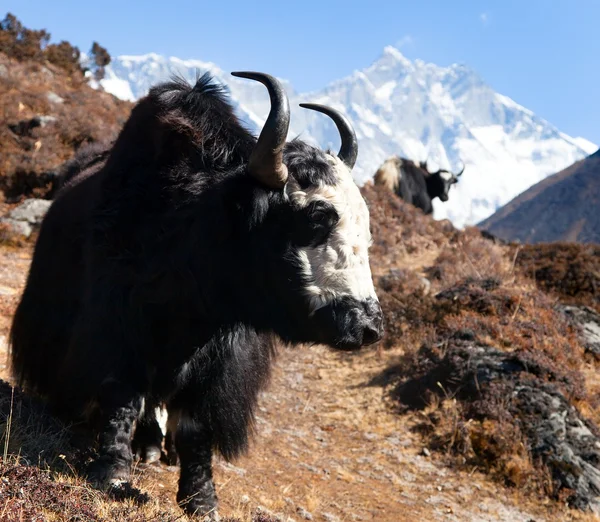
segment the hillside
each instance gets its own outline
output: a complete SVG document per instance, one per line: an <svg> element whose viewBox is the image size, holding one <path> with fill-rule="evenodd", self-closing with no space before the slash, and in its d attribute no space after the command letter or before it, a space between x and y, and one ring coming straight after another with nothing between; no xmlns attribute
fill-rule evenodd
<svg viewBox="0 0 600 522"><path fill-rule="evenodd" d="M73 156L74 151L83 144L114 139L129 114L131 103L123 101L108 93L98 91L89 86L83 72L72 55L77 56L79 51L64 42L53 48L68 49L70 60L56 60L47 52L54 44L48 45L43 52L40 47L51 36L44 31L35 31L23 28L17 20L8 15L0 24L0 187L7 200L12 201L24 196L45 196L51 191L53 178L58 167ZM27 49L21 49L17 44L27 40L31 41ZM6 28L8 20L11 26Z"/></svg>
<svg viewBox="0 0 600 522"><path fill-rule="evenodd" d="M290 135L316 140L321 146L337 150L339 137L333 124L327 119L298 107L299 103L308 101L327 104L346 112L354 124L360 144L358 162L353 172L359 185L371 178L381 163L389 156L399 154L417 160L427 159L458 171L464 161L466 169L460 183L453 188L448 203L434 202L436 219L448 218L458 227L480 221L535 183L595 151L597 146L583 139L568 137L551 124L509 98L496 92L474 71L463 65L439 66L418 60L410 61L393 47L387 47L369 67L356 64L357 70L351 75L311 93L299 93L288 81L286 85L292 111ZM126 100L134 100L144 95L151 85L176 73L193 82L198 72L209 71L228 87L241 117L255 127L261 127L268 110L268 96L260 85L235 78L215 64L199 60L186 60L152 54L114 57L101 84L108 91Z"/></svg>
<svg viewBox="0 0 600 522"><path fill-rule="evenodd" d="M506 240L518 240L525 243L533 243L557 241L574 241L584 243L600 243L600 151L597 152L538 183L511 201L490 217L479 224L480 227Z"/></svg>
<svg viewBox="0 0 600 522"><path fill-rule="evenodd" d="M270 385L260 398L256 435L249 454L230 465L217 458L215 471L222 516L244 521L290 520L408 522L417 519L432 521L514 521L595 520L583 511L598 508L593 471L598 460L600 406L594 396L600 388L595 359L587 359L574 327L554 307L558 300L537 290L533 282L516 270L514 250L483 238L475 228L459 232L447 222L436 221L369 184L362 190L371 208L374 243L370 261L385 315L386 335L380 345L351 355L316 346L280 350ZM134 489L124 491L125 502L89 488L76 471L93 448L46 414L41 406L3 384L0 388L0 426L8 456L0 466L6 481L0 484L0 507L9 513L24 513L60 521L74 520L186 520L174 504L178 469L162 464L136 467ZM6 335L31 257L31 248L0 247L0 359L6 356ZM562 439L553 438L552 429L565 430ZM1 366L0 378L9 379L8 367ZM553 419L565 419L566 424L551 428Z"/></svg>

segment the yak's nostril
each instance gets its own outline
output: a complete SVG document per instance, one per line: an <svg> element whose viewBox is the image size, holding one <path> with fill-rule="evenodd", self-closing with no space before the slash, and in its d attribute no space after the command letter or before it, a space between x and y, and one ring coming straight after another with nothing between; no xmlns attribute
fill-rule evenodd
<svg viewBox="0 0 600 522"><path fill-rule="evenodd" d="M373 326L366 326L363 331L363 345L369 345L374 343L380 340L382 336L381 329Z"/></svg>

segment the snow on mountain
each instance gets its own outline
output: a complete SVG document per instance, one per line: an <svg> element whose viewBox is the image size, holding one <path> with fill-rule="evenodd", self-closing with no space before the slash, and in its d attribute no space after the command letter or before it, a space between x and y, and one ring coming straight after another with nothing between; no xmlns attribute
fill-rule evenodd
<svg viewBox="0 0 600 522"><path fill-rule="evenodd" d="M465 162L466 168L460 182L452 189L448 203L434 201L434 217L448 218L458 227L479 222L520 193L539 181L595 151L598 147L583 138L569 137L513 100L496 92L473 71L462 65L440 67L417 60L411 62L393 47L386 47L378 60L368 67L312 93L298 94L289 83L285 82L292 109L291 137L298 136L337 151L340 139L331 121L324 116L298 107L301 102L323 103L344 111L354 124L359 141L360 151L354 175L359 185L371 178L378 167L387 157L397 154L416 160L428 159L430 165L458 170ZM123 99L135 100L146 94L151 86L175 73L192 82L206 70L228 87L240 117L258 131L267 116L270 103L266 91L259 83L233 77L212 63L148 54L141 56L121 56L113 59L101 83L104 89Z"/></svg>

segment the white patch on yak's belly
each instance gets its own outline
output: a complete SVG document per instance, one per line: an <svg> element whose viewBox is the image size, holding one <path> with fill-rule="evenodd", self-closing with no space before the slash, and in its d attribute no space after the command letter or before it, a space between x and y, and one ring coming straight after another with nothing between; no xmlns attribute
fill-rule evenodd
<svg viewBox="0 0 600 522"><path fill-rule="evenodd" d="M361 301L371 298L377 299L369 265L368 250L371 243L368 208L347 167L336 157L328 156L333 166L338 179L335 186L325 185L314 186L304 190L295 190L289 195L293 202L303 207L316 200L325 200L335 207L340 219L326 243L315 247L302 248L298 253L304 275L310 283L305 289L311 301L311 307L314 311L326 305L334 299L345 296L349 296Z"/></svg>

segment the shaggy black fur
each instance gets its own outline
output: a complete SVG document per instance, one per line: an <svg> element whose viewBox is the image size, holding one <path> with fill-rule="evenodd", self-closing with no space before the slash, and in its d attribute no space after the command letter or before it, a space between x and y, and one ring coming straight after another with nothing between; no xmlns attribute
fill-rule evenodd
<svg viewBox="0 0 600 522"><path fill-rule="evenodd" d="M110 151L111 143L94 142L81 147L73 158L63 164L58 171L55 187L55 191L59 190L71 181L75 176L88 170L85 175L90 175L100 169L104 164Z"/></svg>
<svg viewBox="0 0 600 522"><path fill-rule="evenodd" d="M102 483L127 480L133 456L130 440L144 400L147 404L135 450L152 447L157 438L152 408L163 401L179 420L174 438L182 469L178 497L188 512L208 511L217 505L211 474L212 447L229 459L245 451L259 389L266 383L274 350L274 333L287 343L318 342L350 350L366 343L353 315L359 309L381 324L381 309L373 303L335 302L312 316L303 290L307 284L296 261L296 248L326 239L323 227L335 226L335 219L316 225L309 209L293 208L284 191L265 188L249 175L246 165L257 140L239 123L223 91L206 74L192 87L179 79L157 86L136 105L112 149L87 156L65 174L65 181L42 224L24 294L15 314L11 332L13 374L25 388L48 399L61 412L69 417L84 416L98 427L101 457L90 469L91 478ZM304 188L317 182L334 184L337 180L323 152L298 140L285 145L284 158L290 173Z"/></svg>

